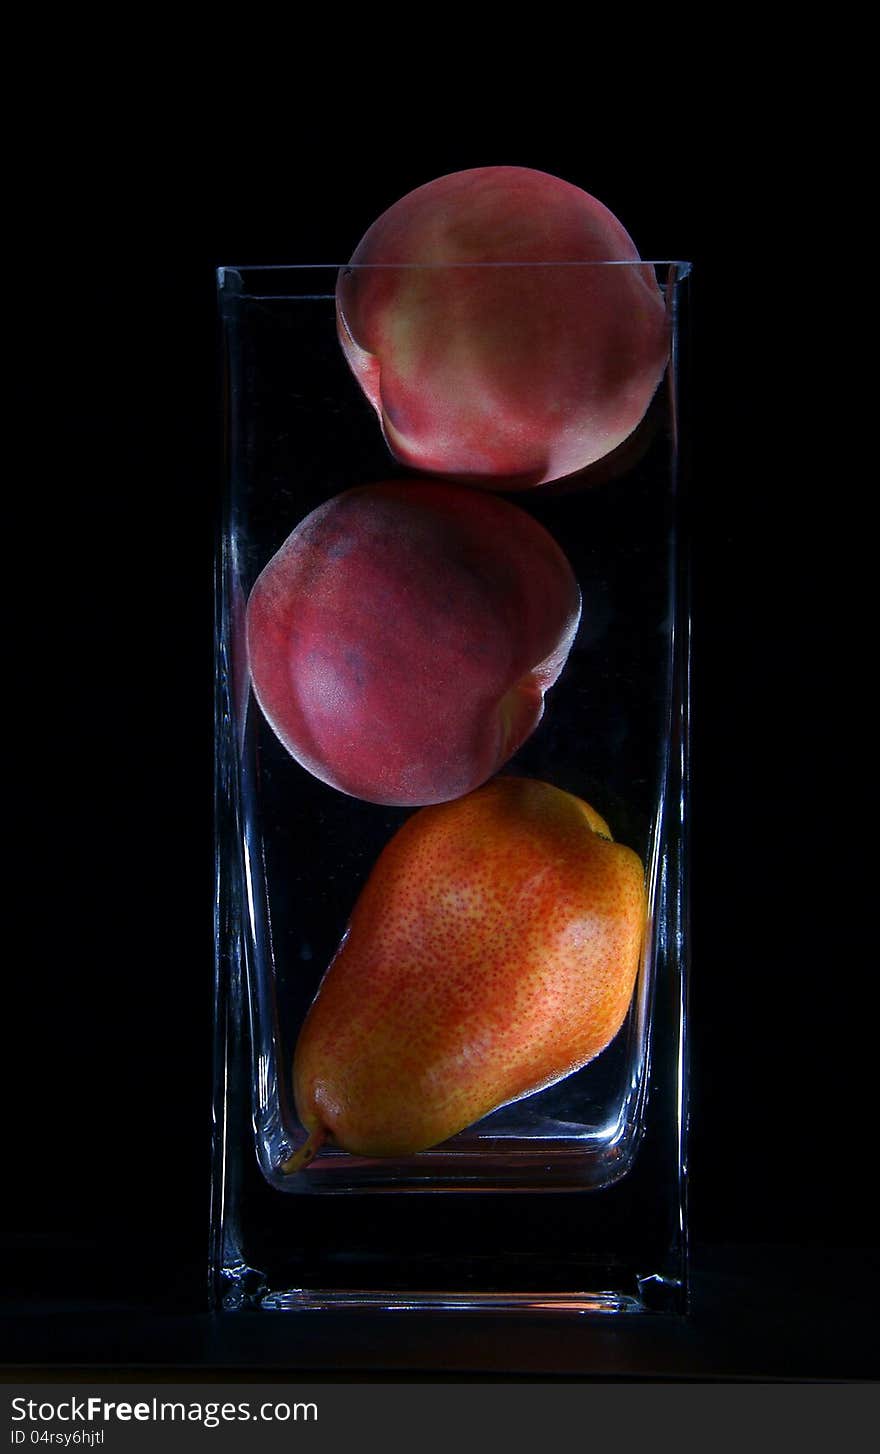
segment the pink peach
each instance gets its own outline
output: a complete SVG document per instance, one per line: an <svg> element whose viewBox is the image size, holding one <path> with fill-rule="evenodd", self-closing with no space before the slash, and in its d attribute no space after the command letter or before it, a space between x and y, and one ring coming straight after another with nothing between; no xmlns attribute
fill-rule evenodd
<svg viewBox="0 0 880 1454"><path fill-rule="evenodd" d="M498 497L448 483L400 480L348 490L317 508L300 523L259 575L247 605L247 643L253 689L264 715L286 749L317 778L348 794L382 804L417 806L454 799L483 783L512 756L541 719L545 691L555 682L565 662L580 618L580 593L568 561L551 536L525 512Z"/></svg>
<svg viewBox="0 0 880 1454"><path fill-rule="evenodd" d="M613 451L641 421L664 371L669 346L665 306L651 264L641 264L635 245L616 217L599 200L564 180L527 168L499 166L456 172L417 188L389 208L369 228L337 282L337 317L340 342L350 365L379 418L389 449L406 466L492 488L521 489L570 475Z"/></svg>

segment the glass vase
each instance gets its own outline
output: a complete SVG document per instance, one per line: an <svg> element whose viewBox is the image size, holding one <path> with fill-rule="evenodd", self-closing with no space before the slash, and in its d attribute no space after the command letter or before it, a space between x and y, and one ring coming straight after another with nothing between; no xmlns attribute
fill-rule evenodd
<svg viewBox="0 0 880 1454"><path fill-rule="evenodd" d="M307 1138L294 1105L291 1068L300 1028L377 857L417 806L371 802L324 782L293 757L270 726L250 686L245 609L255 581L299 521L343 490L418 474L396 458L339 342L336 311L337 267L220 268L218 278L224 369L225 484L219 518L216 578L216 1041L210 1287L214 1306L228 1311L343 1307L495 1309L606 1314L685 1309L687 1288L686 1135L687 842L689 618L679 379L689 265L666 263L553 264L561 288L601 287L608 269L640 269L665 300L669 362L640 422L621 443L581 470L532 488L519 481L499 495L546 528L566 555L581 590L582 610L576 635L538 726L499 771L552 784L589 802L644 865L647 919L636 986L624 1024L605 1050L573 1074L497 1109L438 1145L404 1156L362 1157L325 1143L307 1168L293 1175L283 1169ZM474 286L439 268L422 270L425 286Z"/></svg>

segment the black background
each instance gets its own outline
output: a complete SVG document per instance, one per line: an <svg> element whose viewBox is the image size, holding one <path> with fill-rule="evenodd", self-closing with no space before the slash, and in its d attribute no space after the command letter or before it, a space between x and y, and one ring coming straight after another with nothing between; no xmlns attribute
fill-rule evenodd
<svg viewBox="0 0 880 1454"><path fill-rule="evenodd" d="M231 72L175 115L159 82L125 110L125 76L96 100L85 87L53 111L52 133L23 164L17 252L5 289L14 316L11 521L5 545L12 600L8 608L9 834L17 871L6 935L13 1080L7 1099L10 1232L3 1261L14 1293L50 1304L58 1295L155 1307L170 1297L195 1309L204 1295L209 1180L211 989L212 549L221 454L214 268L219 263L344 261L373 217L413 186L452 169L505 162L553 171L600 197L623 221L645 257L692 259L691 456L695 632L693 848L691 1212L698 1244L782 1244L820 1272L827 1249L865 1247L876 1240L868 1179L866 898L848 820L862 793L850 728L858 698L841 662L853 615L848 482L829 466L830 364L813 325L833 291L813 248L829 238L821 159L757 72L721 97L685 89L674 64L649 104L624 116L580 89L465 110L472 75L460 78L462 96L438 118L437 92L408 81L396 106L378 107L369 92L301 95L309 54L297 53L296 83L253 111Z"/></svg>

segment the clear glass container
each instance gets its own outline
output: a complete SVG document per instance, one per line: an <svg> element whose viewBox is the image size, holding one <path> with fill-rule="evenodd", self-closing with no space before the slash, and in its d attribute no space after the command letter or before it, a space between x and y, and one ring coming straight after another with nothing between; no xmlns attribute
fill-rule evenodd
<svg viewBox="0 0 880 1454"><path fill-rule="evenodd" d="M256 578L296 525L319 504L352 487L415 474L396 461L339 343L335 303L338 266L218 269L225 378L226 479L218 530L216 644L216 1057L210 1286L215 1305L226 1310L343 1307L493 1308L610 1313L686 1307L685 1213L688 701L689 637L685 500L681 476L680 362L689 264L552 264L566 287L594 287L602 269L639 268L660 286L670 327L669 363L642 421L613 452L568 478L502 495L545 527L566 554L581 588L582 616L564 671L548 692L542 721L501 771L552 783L588 801L645 864L648 919L638 980L626 1022L607 1049L576 1073L495 1111L435 1148L400 1158L365 1158L324 1145L306 1171L289 1176L281 1168L306 1138L292 1101L291 1066L299 1029L375 860L413 809L361 801L321 782L290 755L267 724L249 686L244 609Z"/></svg>

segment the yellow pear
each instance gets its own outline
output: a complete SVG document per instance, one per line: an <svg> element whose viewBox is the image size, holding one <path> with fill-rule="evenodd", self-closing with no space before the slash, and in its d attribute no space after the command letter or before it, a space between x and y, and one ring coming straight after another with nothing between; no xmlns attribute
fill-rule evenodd
<svg viewBox="0 0 880 1454"><path fill-rule="evenodd" d="M307 1165L322 1142L369 1157L404 1156L436 1145L500 1106L560 1080L598 1055L616 1035L627 1014L638 972L646 909L643 865L634 851L613 841L605 820L580 798L541 781L502 776L464 797L420 810L407 821L381 853L355 907L347 932L304 1021L294 1056L294 1100L309 1139L282 1168L290 1173Z"/></svg>

